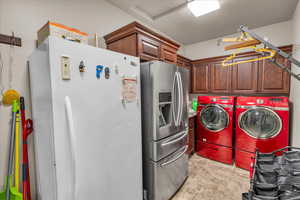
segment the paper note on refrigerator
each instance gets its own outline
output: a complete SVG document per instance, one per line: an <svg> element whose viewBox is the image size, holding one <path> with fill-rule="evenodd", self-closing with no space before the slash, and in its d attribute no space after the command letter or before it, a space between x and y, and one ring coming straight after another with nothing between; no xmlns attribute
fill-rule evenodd
<svg viewBox="0 0 300 200"><path fill-rule="evenodd" d="M124 77L122 83L123 81L122 89L122 93L123 101L127 102L127 103L136 101L137 99L137 80L136 78L128 77Z"/></svg>

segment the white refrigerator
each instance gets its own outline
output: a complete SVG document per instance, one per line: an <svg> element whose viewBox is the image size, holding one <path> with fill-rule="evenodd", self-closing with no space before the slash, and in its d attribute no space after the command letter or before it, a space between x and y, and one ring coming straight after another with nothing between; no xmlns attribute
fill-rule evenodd
<svg viewBox="0 0 300 200"><path fill-rule="evenodd" d="M61 39L50 36L29 58L29 66L34 128L34 139L36 156L38 195L39 200L93 200L97 199L110 200L143 200L142 182L141 111L140 86L140 64L138 58Z"/></svg>

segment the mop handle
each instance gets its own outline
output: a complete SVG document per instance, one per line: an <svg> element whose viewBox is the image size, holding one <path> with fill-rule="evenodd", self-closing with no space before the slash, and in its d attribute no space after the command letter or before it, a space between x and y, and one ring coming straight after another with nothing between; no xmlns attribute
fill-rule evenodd
<svg viewBox="0 0 300 200"><path fill-rule="evenodd" d="M6 186L6 200L10 200L10 180L12 172L13 164L14 149L15 131L16 116L17 108L17 102L18 101L14 100L12 106L12 116L11 131L11 135L9 147L9 157L8 164Z"/></svg>

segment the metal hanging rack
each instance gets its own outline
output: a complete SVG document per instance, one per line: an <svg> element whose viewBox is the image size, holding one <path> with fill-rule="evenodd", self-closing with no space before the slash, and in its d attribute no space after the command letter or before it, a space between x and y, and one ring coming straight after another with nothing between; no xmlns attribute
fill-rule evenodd
<svg viewBox="0 0 300 200"><path fill-rule="evenodd" d="M275 46L254 32L250 30L247 26L241 25L239 29L243 35L239 38L235 38L223 39L224 42L231 42L242 41L244 42L239 44L226 47L225 46L225 50L229 50L233 49L242 48L249 46L255 46L259 44L263 44L264 45L264 49L268 49L272 51L274 51L279 55L286 59L298 67L300 67L300 61L292 57L292 55L285 52ZM273 57L269 59L268 60L273 63L278 67L287 72L292 76L298 80L300 81L300 74L297 74L293 72L292 71L289 67L277 62L275 58L276 57ZM265 52L262 51L261 54L265 55Z"/></svg>

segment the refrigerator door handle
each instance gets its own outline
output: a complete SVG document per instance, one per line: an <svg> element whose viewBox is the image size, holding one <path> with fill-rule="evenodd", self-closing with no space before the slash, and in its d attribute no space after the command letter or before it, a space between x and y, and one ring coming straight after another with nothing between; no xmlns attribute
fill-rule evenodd
<svg viewBox="0 0 300 200"><path fill-rule="evenodd" d="M188 131L181 136L173 140L163 143L162 146L166 146L171 144L176 143L176 142L181 140L188 135Z"/></svg>
<svg viewBox="0 0 300 200"><path fill-rule="evenodd" d="M180 77L179 72L176 72L177 80L178 98L177 113L177 120L176 118L177 122L177 126L181 125L180 124L180 120L181 106L182 102L180 101L182 101L181 96L181 90L180 81Z"/></svg>
<svg viewBox="0 0 300 200"><path fill-rule="evenodd" d="M179 84L178 82L180 89L180 103L179 116L178 123L179 125L182 118L183 108L183 101L184 103L183 98L184 98L183 95L183 85L181 75L178 71Z"/></svg>
<svg viewBox="0 0 300 200"><path fill-rule="evenodd" d="M70 144L72 168L72 176L73 180L72 191L72 195L73 195L72 199L76 200L77 198L77 187L76 168L76 153L75 155L76 150L76 146L75 132L73 116L71 101L68 95L65 98L65 105L67 117L67 122L69 130Z"/></svg>
<svg viewBox="0 0 300 200"><path fill-rule="evenodd" d="M176 74L174 75L173 84L173 89L172 93L173 91L172 106L172 114L175 125L176 127L177 125L177 120L176 122L177 119L175 117L175 97L176 99L175 94L175 86L177 78Z"/></svg>
<svg viewBox="0 0 300 200"><path fill-rule="evenodd" d="M173 159L164 163L163 163L159 166L163 167L168 165L174 162L183 156L186 152L188 148L188 145L186 145L183 147L183 151L177 156Z"/></svg>

